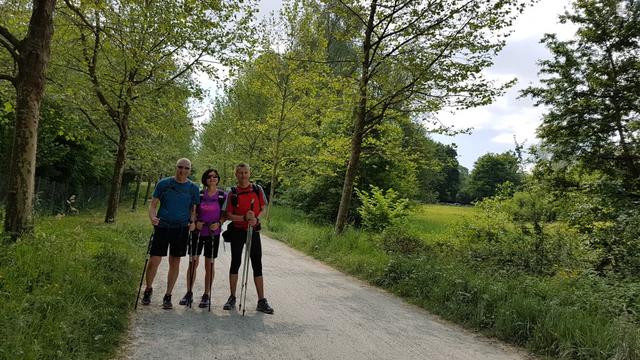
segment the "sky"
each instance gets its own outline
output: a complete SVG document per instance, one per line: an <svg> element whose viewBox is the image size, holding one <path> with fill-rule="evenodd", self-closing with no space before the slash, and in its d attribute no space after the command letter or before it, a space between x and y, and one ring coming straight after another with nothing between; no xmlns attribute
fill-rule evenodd
<svg viewBox="0 0 640 360"><path fill-rule="evenodd" d="M477 158L489 152L498 153L515 149L514 135L518 142L528 146L539 142L534 133L541 121L545 108L533 106L532 98L518 98L519 91L529 86L538 84L538 68L537 63L540 59L551 58L550 52L539 41L545 33L556 33L560 39L571 39L575 33L575 26L568 24L558 24L558 16L570 8L570 0L543 0L526 10L514 23L514 32L507 40L506 45L496 58L492 67L484 71L486 76L495 80L517 78L518 82L501 97L490 105L453 113L444 110L436 115L442 123L461 129L471 127L474 131L469 135L462 134L453 137L438 135L431 136L436 140L447 144L456 143L458 151L460 164L471 170Z"/></svg>
<svg viewBox="0 0 640 360"><path fill-rule="evenodd" d="M504 48L496 57L493 66L483 71L487 78L506 81L517 77L517 83L491 105L457 112L442 111L435 115L444 124L459 129L472 128L471 134L461 134L456 136L432 135L434 140L447 144L455 143L458 151L458 159L461 165L471 170L477 158L489 152L499 153L515 149L514 135L518 142L528 146L539 142L534 132L541 120L545 108L533 106L533 101L529 98L518 98L519 91L537 82L538 60L552 57L545 46L539 42L545 33L556 33L560 39L569 39L575 34L575 26L558 23L558 16L570 7L571 0L541 0L525 10L513 24L514 31L508 39ZM272 11L277 11L281 6L281 0L260 0L258 17L266 16ZM218 88L214 82L202 77L198 77L202 84L212 92L210 96L214 96ZM201 111L201 118L208 118L208 111Z"/></svg>

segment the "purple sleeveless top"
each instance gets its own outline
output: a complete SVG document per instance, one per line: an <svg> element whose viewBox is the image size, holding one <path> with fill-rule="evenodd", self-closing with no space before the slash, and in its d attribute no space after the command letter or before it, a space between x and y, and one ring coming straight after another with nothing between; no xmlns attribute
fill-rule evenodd
<svg viewBox="0 0 640 360"><path fill-rule="evenodd" d="M210 236L219 235L221 231L220 227L211 234L208 226L212 223L219 222L221 217L221 211L219 201L219 194L221 193L226 201L226 194L222 190L218 190L210 197L207 190L205 187L198 211L198 221L206 222L200 232L200 236Z"/></svg>

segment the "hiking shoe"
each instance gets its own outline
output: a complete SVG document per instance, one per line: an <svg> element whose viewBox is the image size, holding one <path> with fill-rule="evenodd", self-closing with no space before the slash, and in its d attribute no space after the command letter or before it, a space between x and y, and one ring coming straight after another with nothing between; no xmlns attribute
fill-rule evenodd
<svg viewBox="0 0 640 360"><path fill-rule="evenodd" d="M147 306L145 305L149 305L151 302L151 297L153 290L152 288L148 289L145 289L143 294L143 298L141 304Z"/></svg>
<svg viewBox="0 0 640 360"><path fill-rule="evenodd" d="M209 307L210 301L211 301L209 295L207 294L203 294L200 302L198 306L200 307L198 308L205 308Z"/></svg>
<svg viewBox="0 0 640 360"><path fill-rule="evenodd" d="M236 297L232 295L231 294L226 302L223 307L224 310L231 310L235 308L236 301Z"/></svg>
<svg viewBox="0 0 640 360"><path fill-rule="evenodd" d="M164 295L163 301L162 308L167 310L173 308L171 300L171 295L167 294Z"/></svg>
<svg viewBox="0 0 640 360"><path fill-rule="evenodd" d="M179 302L180 305L189 305L192 303L193 299L193 293L189 291L184 296Z"/></svg>
<svg viewBox="0 0 640 360"><path fill-rule="evenodd" d="M273 308L269 305L266 298L263 298L258 301L256 310L267 314L273 314L274 312Z"/></svg>

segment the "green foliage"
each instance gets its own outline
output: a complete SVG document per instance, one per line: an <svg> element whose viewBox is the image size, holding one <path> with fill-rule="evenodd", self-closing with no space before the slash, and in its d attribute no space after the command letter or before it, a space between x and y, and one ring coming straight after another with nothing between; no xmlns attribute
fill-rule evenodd
<svg viewBox="0 0 640 360"><path fill-rule="evenodd" d="M299 211L277 206L273 208L272 218L266 230L269 236L273 236L279 240L318 259L322 260L339 269L364 279L374 279L379 277L382 273L385 265L390 257L380 250L375 235L370 234L350 228L340 236L336 236L331 230L331 225L319 225Z"/></svg>
<svg viewBox="0 0 640 360"><path fill-rule="evenodd" d="M573 3L573 8L561 17L561 21L571 23L578 27L575 38L567 41L560 41L555 34L548 34L542 39L554 57L540 62L540 72L543 76L540 87L530 87L522 93L534 98L538 104L549 108L538 131L543 148L550 152L552 160L559 162L579 163L586 169L598 171L621 180L627 191L638 193L640 173L640 139L637 135L640 123L637 113L637 104L640 98L640 88L637 83L640 73L640 58L636 55L640 49L640 8L635 1L602 0L578 0Z"/></svg>
<svg viewBox="0 0 640 360"><path fill-rule="evenodd" d="M598 276L591 272L563 269L550 276L531 275L490 261L470 262L463 255L469 248L462 247L449 229L462 220L469 222L475 215L487 212L461 207L431 205L421 207L411 217L411 225L423 230L422 235L425 244L422 249L407 256L396 250L388 252L381 246L376 246L375 235L349 230L342 236L333 235L330 226L313 225L302 213L277 207L268 231L271 235L336 267L388 289L441 316L500 339L522 346L540 355L563 359L640 359L640 284L637 279L622 281L618 279ZM494 215L504 217L501 221L516 228L508 212L494 209ZM403 230L389 228L384 232L390 236ZM499 223L484 224L486 234ZM576 235L562 231L563 242ZM492 237L506 236L498 231ZM376 241L386 241L383 236ZM503 206L519 206L512 203Z"/></svg>
<svg viewBox="0 0 640 360"><path fill-rule="evenodd" d="M496 195L500 185L509 182L517 187L522 181L522 176L519 170L519 161L515 154L511 152L506 152L499 154L488 153L482 156L477 159L468 181L463 190L464 196L474 200L479 200Z"/></svg>
<svg viewBox="0 0 640 360"><path fill-rule="evenodd" d="M424 252L426 249L425 243L418 234L413 231L405 224L397 222L385 228L381 235L380 248L389 254L393 254L401 256L411 256L418 255Z"/></svg>
<svg viewBox="0 0 640 360"><path fill-rule="evenodd" d="M640 207L631 201L626 201L622 199L617 199L613 196L607 196L609 192L597 192L587 191L583 193L577 192L569 194L570 201L574 202L568 207L567 216L568 220L584 236L586 245L595 251L598 256L597 262L594 266L595 270L602 273L611 272L625 276L640 276L640 231Z"/></svg>
<svg viewBox="0 0 640 360"><path fill-rule="evenodd" d="M126 218L117 226L104 226L98 213L57 219L49 217L41 219L34 237L24 237L16 243L0 245L0 322L7 325L0 328L0 335L3 340L0 349L0 359L105 359L113 357L127 330L128 314L136 294L136 286L148 234L141 233L140 226L146 222L145 212L140 212Z"/></svg>
<svg viewBox="0 0 640 360"><path fill-rule="evenodd" d="M374 231L381 231L391 225L401 223L408 217L408 200L400 197L398 193L391 188L385 191L373 185L370 192L363 191L356 189L356 193L361 203L358 212L362 220L362 224L364 228Z"/></svg>
<svg viewBox="0 0 640 360"><path fill-rule="evenodd" d="M578 232L573 228L562 222L550 223L555 220L558 205L544 189L530 185L522 191L514 193L511 197L504 198L498 197L485 199L477 205L481 211L477 217L460 226L459 234L462 253L467 253L472 261L490 263L500 268L517 270L540 274L554 274L565 269L581 269L594 258L586 252Z"/></svg>
<svg viewBox="0 0 640 360"><path fill-rule="evenodd" d="M601 274L613 274L625 276L636 276L640 274L638 266L640 258L636 231L640 212L636 196L628 192L624 180L598 171L594 171L579 165L563 165L543 159L538 161L534 173L534 179L546 192L543 197L554 197L556 204L556 214L559 220L567 223L579 234L584 247L590 249L593 258L592 268Z"/></svg>

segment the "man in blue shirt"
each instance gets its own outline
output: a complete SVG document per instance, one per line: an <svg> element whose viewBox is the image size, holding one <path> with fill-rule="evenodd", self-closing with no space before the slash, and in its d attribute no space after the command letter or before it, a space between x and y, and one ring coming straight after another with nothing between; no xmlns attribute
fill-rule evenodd
<svg viewBox="0 0 640 360"><path fill-rule="evenodd" d="M177 161L175 176L165 178L159 181L155 188L149 210L149 217L154 228L154 232L150 254L151 255L146 272L146 287L142 301L143 306L151 303L152 285L160 262L169 249L169 269L167 277L167 289L163 299L163 309L172 309L171 294L179 273L180 259L186 255L188 236L189 232L195 230L196 208L200 201L199 187L187 178L191 169L191 163L189 159L183 158Z"/></svg>

